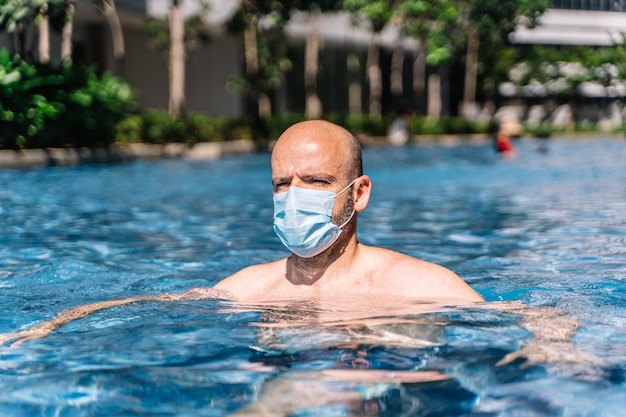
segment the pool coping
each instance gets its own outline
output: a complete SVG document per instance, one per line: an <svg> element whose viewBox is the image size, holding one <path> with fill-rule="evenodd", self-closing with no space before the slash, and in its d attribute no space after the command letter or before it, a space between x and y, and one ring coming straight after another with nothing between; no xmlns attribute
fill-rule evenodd
<svg viewBox="0 0 626 417"><path fill-rule="evenodd" d="M214 142L204 142L198 143L191 147L182 143L155 144L139 143L113 145L107 148L59 148L11 150L0 150L0 169L18 169L59 166L69 166L85 164L128 162L138 160L153 160L175 158L194 161L212 160L220 158L226 155L249 153L266 150L272 146L272 142L262 146L251 140L243 139L234 141ZM480 144L492 140L492 136L487 134L476 134L472 135L414 135L410 143L419 144L439 143L452 146L463 143ZM566 134L549 136L550 141L562 137L607 137L624 138L624 133L614 133L588 132L584 133L570 132ZM391 146L385 137L368 137L364 143L365 147ZM523 136L519 139L529 139L529 137Z"/></svg>
<svg viewBox="0 0 626 417"><path fill-rule="evenodd" d="M172 158L191 160L208 160L217 159L228 154L250 153L258 150L256 144L249 140L238 140L226 142L205 142L196 144L192 147L179 143L157 144L136 143L124 145L116 145L106 148L58 148L11 150L0 150L0 169L16 169L58 166L69 166L85 164L126 162L138 160L154 160Z"/></svg>

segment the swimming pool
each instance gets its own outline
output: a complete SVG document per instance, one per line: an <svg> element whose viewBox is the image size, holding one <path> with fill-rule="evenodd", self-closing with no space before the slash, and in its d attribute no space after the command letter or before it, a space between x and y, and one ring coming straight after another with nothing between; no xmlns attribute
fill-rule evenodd
<svg viewBox="0 0 626 417"><path fill-rule="evenodd" d="M491 302L518 300L534 308L556 309L581 324L567 346L575 351L569 359L528 366L521 359L498 365L502 358L532 338L516 312L485 308L440 310L423 314L412 300L382 300L399 311L384 317L364 317L380 323L355 326L339 318L345 307L339 295L335 305L321 306L310 303L264 306L240 306L217 301L142 303L100 311L16 348L0 346L0 416L222 416L243 409L259 415L330 416L347 415L432 416L619 416L626 401L626 168L626 141L601 137L551 140L547 153L538 152L539 141L519 141L517 160L501 160L487 143L417 145L404 148L366 148L363 163L374 184L371 204L358 220L361 242L384 246L452 268ZM287 254L271 229L272 207L268 154L253 154L200 163L175 160L0 172L0 333L16 331L77 305L116 298L180 291L209 285L249 264L274 260ZM334 322L317 319L330 312L338 316Z"/></svg>

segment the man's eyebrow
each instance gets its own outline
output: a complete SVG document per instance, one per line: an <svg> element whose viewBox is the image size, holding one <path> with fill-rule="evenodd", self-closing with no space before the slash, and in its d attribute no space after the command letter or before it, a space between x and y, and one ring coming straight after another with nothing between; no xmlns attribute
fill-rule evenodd
<svg viewBox="0 0 626 417"><path fill-rule="evenodd" d="M327 181L332 182L336 180L336 178L334 175L323 173L314 173L310 174L302 175L302 179L306 181L326 180Z"/></svg>
<svg viewBox="0 0 626 417"><path fill-rule="evenodd" d="M337 181L337 177L331 174L325 173L318 173L304 174L299 177L304 181L308 183L312 183L320 181L328 182L329 184ZM271 180L273 188L274 187L287 185L288 187L292 182L293 178L290 176L286 176L282 177L273 177Z"/></svg>

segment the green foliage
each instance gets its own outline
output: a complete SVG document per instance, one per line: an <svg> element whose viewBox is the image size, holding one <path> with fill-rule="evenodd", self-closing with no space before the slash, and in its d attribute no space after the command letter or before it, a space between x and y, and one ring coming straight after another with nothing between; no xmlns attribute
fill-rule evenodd
<svg viewBox="0 0 626 417"><path fill-rule="evenodd" d="M173 116L164 110L156 109L148 109L141 114L141 134L137 141L156 144L175 143L184 143L190 146L198 142L218 141L223 139L227 129L227 123L226 119L213 117L195 113L189 115L185 117Z"/></svg>
<svg viewBox="0 0 626 417"><path fill-rule="evenodd" d="M606 87L616 85L626 79L626 44L618 44L613 46L598 47L580 46L556 46L536 45L524 49L516 48L517 53L508 60L505 65L501 63L497 64L495 68L510 69L504 79L510 81L520 90L525 86L538 83L546 86L550 95L566 98L574 97L579 94L578 89L583 82L594 82Z"/></svg>
<svg viewBox="0 0 626 417"><path fill-rule="evenodd" d="M0 32L5 32L12 33L19 30L20 26L32 24L36 17L41 4L36 4L36 2L27 0L0 0Z"/></svg>
<svg viewBox="0 0 626 417"><path fill-rule="evenodd" d="M356 23L363 19L371 24L371 30L375 33L380 33L394 15L395 11L394 5L390 1L382 0L370 1L372 0L344 0L343 4L344 8L355 16Z"/></svg>
<svg viewBox="0 0 626 417"><path fill-rule="evenodd" d="M149 109L142 113L142 128L143 126L141 141L154 144L162 144L166 143L179 142L183 143L188 142L188 137L185 124L183 118L169 114L167 111L158 109Z"/></svg>
<svg viewBox="0 0 626 417"><path fill-rule="evenodd" d="M120 144L126 144L142 142L143 128L143 118L139 115L129 115L117 123L115 127L115 143Z"/></svg>
<svg viewBox="0 0 626 417"><path fill-rule="evenodd" d="M184 117L173 117L164 110L150 109L140 114L129 116L117 125L117 144L138 142L158 144L175 143L184 143L190 146L200 142L225 141L261 137L263 142L277 139L287 128L296 123L306 120L304 115L299 113L284 113L264 119L263 131L253 136L254 126L244 117L217 117L200 114L195 114ZM419 116L412 120L411 128L412 134L426 134L427 135L489 133L489 124L454 117L447 117L436 119ZM355 134L363 134L373 137L385 137L389 126L396 114L388 114L380 118L371 118L367 115L353 115L332 113L325 119L342 126Z"/></svg>
<svg viewBox="0 0 626 417"><path fill-rule="evenodd" d="M455 54L464 48L467 35L466 21L467 17L467 3L451 0L424 1L420 0L402 0L395 10L407 36L418 38L426 44L426 60L429 65L438 66L449 64L453 59Z"/></svg>
<svg viewBox="0 0 626 417"><path fill-rule="evenodd" d="M162 20L151 17L146 17L142 29L142 34L148 47L159 52L164 60L168 61L169 46L170 42L169 35L169 31Z"/></svg>
<svg viewBox="0 0 626 417"><path fill-rule="evenodd" d="M417 116L412 120L410 129L413 134L424 135L438 135L446 133L443 123L441 123L442 118L438 119L431 118L424 116Z"/></svg>
<svg viewBox="0 0 626 417"><path fill-rule="evenodd" d="M116 143L124 144L131 143L148 143L155 144L182 143L192 146L196 143L203 142L220 141L234 139L247 139L251 138L250 128L246 125L244 119L240 118L215 117L197 113L192 113L186 116L174 116L162 109L148 109L138 114L129 115L116 124Z"/></svg>
<svg viewBox="0 0 626 417"><path fill-rule="evenodd" d="M342 10L342 5L341 1L333 0L315 0L311 1L307 0L295 0L290 2L291 8L295 10L300 10L312 12L317 13L338 11Z"/></svg>
<svg viewBox="0 0 626 417"><path fill-rule="evenodd" d="M377 117L372 118L365 114L356 115L354 114L343 114L333 113L328 116L327 120L345 127L345 128L355 134L359 133L371 136L385 136L389 125L395 116L393 113L379 118Z"/></svg>
<svg viewBox="0 0 626 417"><path fill-rule="evenodd" d="M29 55L28 50L36 44L26 42L26 31L33 28L41 22L44 13L42 6L46 4L46 13L51 28L60 33L66 21L70 18L67 13L67 5L69 0L0 0L0 33L14 34L19 33L23 36L13 37L14 45L22 56L24 57Z"/></svg>
<svg viewBox="0 0 626 417"><path fill-rule="evenodd" d="M448 48L444 46L439 47L434 47L430 49L426 57L426 61L429 65L436 66L440 66L444 65L452 60L453 56L452 51Z"/></svg>
<svg viewBox="0 0 626 417"><path fill-rule="evenodd" d="M116 134L115 125L126 115L133 105L131 90L126 83L109 75L97 76L94 68L79 65L59 66L35 64L29 64L16 56L11 56L7 50L0 50L0 57L0 120L2 124L0 131L0 148L35 148L77 146L107 146L115 140Z"/></svg>
<svg viewBox="0 0 626 417"><path fill-rule="evenodd" d="M187 133L188 131L189 138L193 138L193 142L223 141L226 131L226 120L222 118L212 117L197 113L192 113L186 117Z"/></svg>
<svg viewBox="0 0 626 417"><path fill-rule="evenodd" d="M538 18L546 11L549 5L549 0L468 0L469 12L469 19L479 31L483 40L499 45L508 43L508 35L514 31L519 24L532 28L536 26L538 22Z"/></svg>
<svg viewBox="0 0 626 417"><path fill-rule="evenodd" d="M147 17L142 28L142 33L147 44L150 48L158 51L166 62L169 62L170 38L169 27L165 21L151 17ZM184 22L184 33L183 38L186 51L190 51L199 46L205 45L209 43L211 39L206 29L206 26L200 14L196 14L187 18ZM202 2L201 7L201 13L207 10L208 6Z"/></svg>
<svg viewBox="0 0 626 417"><path fill-rule="evenodd" d="M285 130L290 126L298 122L305 120L304 115L299 113L290 113L286 112L269 118L265 120L265 132L264 136L269 139L275 139L279 137L281 133Z"/></svg>
<svg viewBox="0 0 626 417"><path fill-rule="evenodd" d="M558 132L564 129L558 129L553 126L549 123L544 122L536 125L532 125L524 124L524 131L528 134L535 137L542 138L547 138Z"/></svg>
<svg viewBox="0 0 626 417"><path fill-rule="evenodd" d="M420 135L464 134L488 133L490 127L488 123L468 120L458 117L454 117L448 116L437 119L426 117L428 116L417 116L412 120L411 127L412 133Z"/></svg>
<svg viewBox="0 0 626 417"><path fill-rule="evenodd" d="M290 13L295 4L291 4L288 0L281 1L275 0L267 0L263 1L242 1L239 6L227 24L227 30L237 38L243 51L247 54L244 36L245 29L256 31L257 70L253 74L247 69L243 77L232 77L227 86L230 90L246 94L250 97L254 97L259 94L264 94L271 98L271 92L281 86L284 73L291 69L292 63L287 57L287 38L285 32L285 27L290 17ZM326 4L319 4L320 7L330 7ZM305 7L315 7L312 4Z"/></svg>

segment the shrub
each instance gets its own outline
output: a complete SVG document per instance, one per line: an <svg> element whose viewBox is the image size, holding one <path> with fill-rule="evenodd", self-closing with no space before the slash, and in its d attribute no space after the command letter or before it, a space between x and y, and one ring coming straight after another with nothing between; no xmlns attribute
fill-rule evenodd
<svg viewBox="0 0 626 417"><path fill-rule="evenodd" d="M134 143L143 141L143 118L139 115L129 115L118 123L115 128L115 142L122 144Z"/></svg>
<svg viewBox="0 0 626 417"><path fill-rule="evenodd" d="M550 123L540 123L540 124L529 126L531 125L525 125L524 130L526 133L536 137L543 138L547 138L559 130L551 125Z"/></svg>
<svg viewBox="0 0 626 417"><path fill-rule="evenodd" d="M223 136L225 140L235 140L242 139L251 140L254 138L253 129L244 116L237 117L227 118L225 123Z"/></svg>
<svg viewBox="0 0 626 417"><path fill-rule="evenodd" d="M417 116L412 120L411 127L411 131L415 134L428 134L433 135L442 134L446 133L444 126L439 120L425 116Z"/></svg>
<svg viewBox="0 0 626 417"><path fill-rule="evenodd" d="M354 134L358 134L361 133L370 136L385 136L387 133L387 128L393 119L394 115L386 115L379 118L371 118L369 115L363 114L342 115L335 113L328 116L327 120L340 125L346 128Z"/></svg>
<svg viewBox="0 0 626 417"><path fill-rule="evenodd" d="M116 126L134 106L131 89L125 82L109 75L98 76L93 67L86 67L80 64L57 66L46 64L29 64L17 56L12 56L4 48L0 53L0 120L2 124L0 131L0 147L12 149L80 146L109 146L116 138Z"/></svg>
<svg viewBox="0 0 626 417"><path fill-rule="evenodd" d="M277 139L282 133L285 130L290 126L301 121L305 120L304 115L299 113L283 113L278 115L270 117L265 120L265 130L264 134L265 138L270 140Z"/></svg>
<svg viewBox="0 0 626 417"><path fill-rule="evenodd" d="M185 119L187 135L186 143L193 144L199 142L219 141L224 139L227 124L225 118L213 117L196 113L192 113Z"/></svg>
<svg viewBox="0 0 626 417"><path fill-rule="evenodd" d="M167 111L159 109L149 109L141 113L143 130L141 137L143 142L155 144L162 144L170 142L184 142L184 134L180 133L185 130L179 126L182 122L176 117L170 115Z"/></svg>

